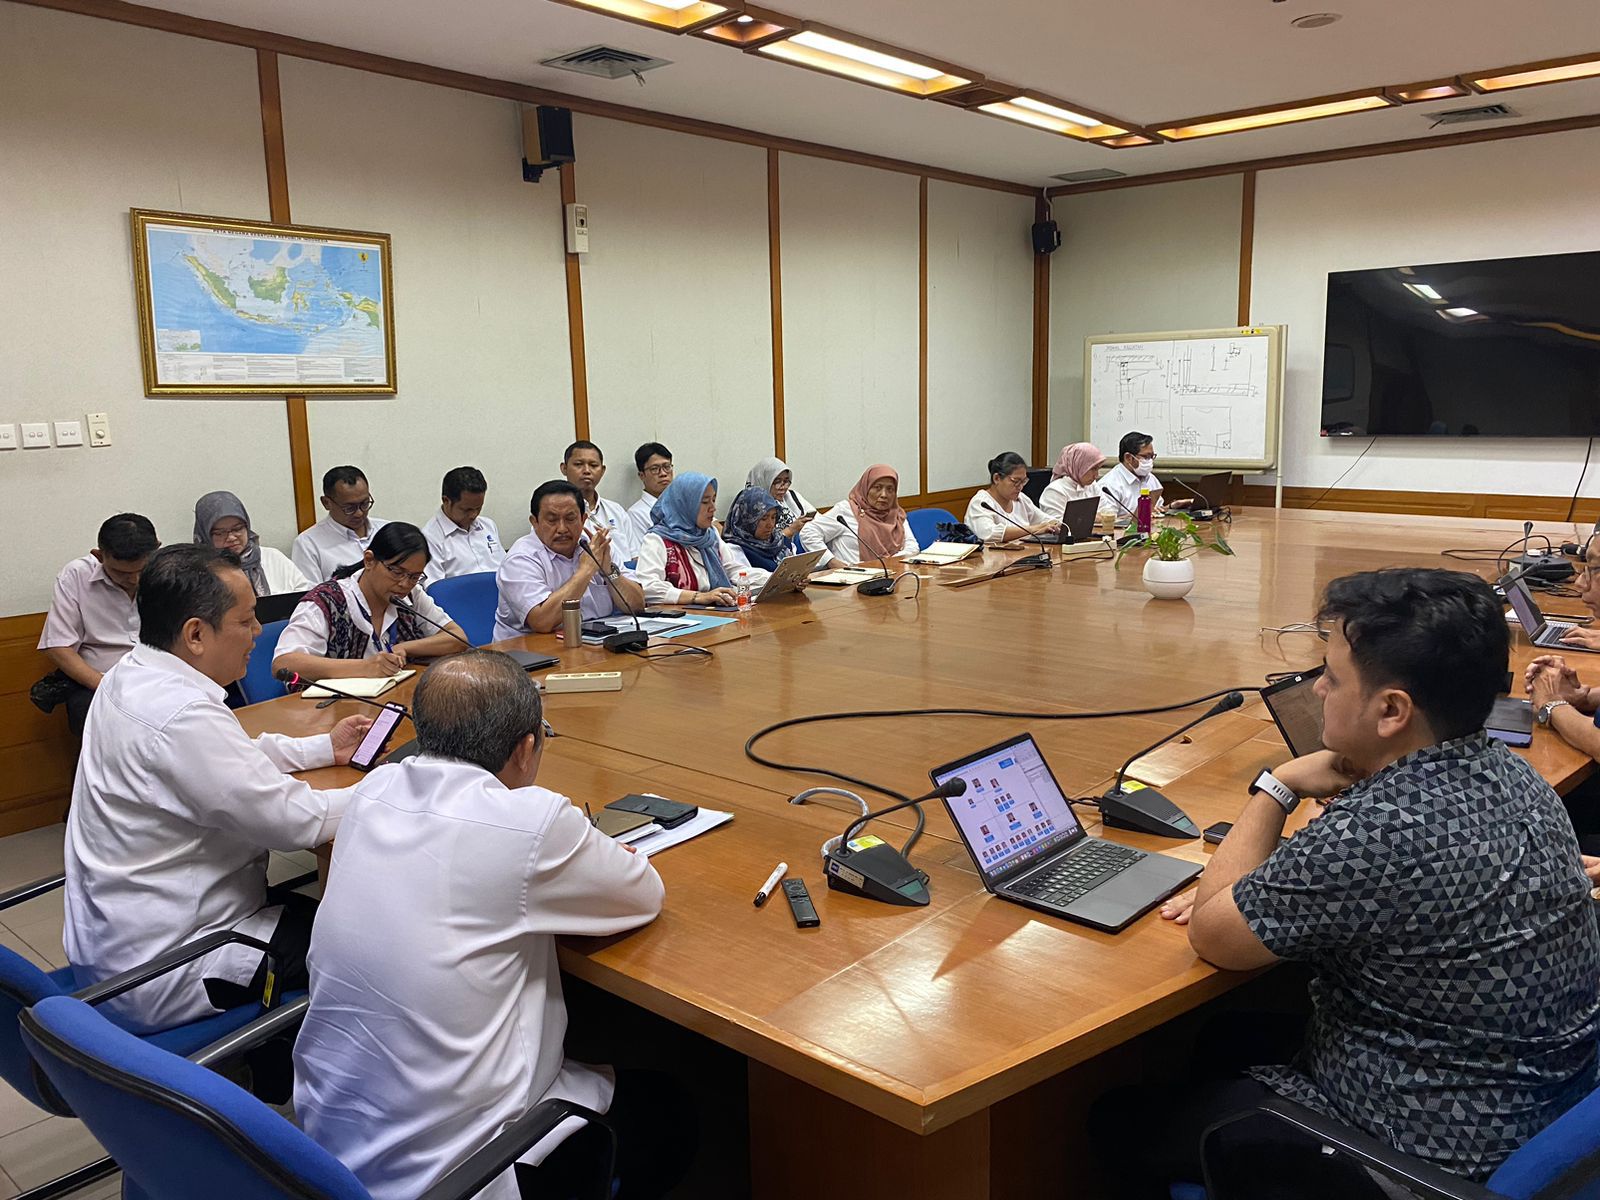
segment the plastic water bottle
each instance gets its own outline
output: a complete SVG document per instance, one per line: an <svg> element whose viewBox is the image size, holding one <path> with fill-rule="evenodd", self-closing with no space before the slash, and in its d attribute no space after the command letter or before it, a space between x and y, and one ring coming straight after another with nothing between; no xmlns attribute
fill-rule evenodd
<svg viewBox="0 0 1600 1200"><path fill-rule="evenodd" d="M746 617L750 611L751 601L751 593L747 571L740 570L737 577L737 597L736 601L739 618Z"/></svg>
<svg viewBox="0 0 1600 1200"><path fill-rule="evenodd" d="M1136 509L1136 515L1137 533L1144 535L1149 535L1152 529L1153 499L1148 486L1141 489Z"/></svg>

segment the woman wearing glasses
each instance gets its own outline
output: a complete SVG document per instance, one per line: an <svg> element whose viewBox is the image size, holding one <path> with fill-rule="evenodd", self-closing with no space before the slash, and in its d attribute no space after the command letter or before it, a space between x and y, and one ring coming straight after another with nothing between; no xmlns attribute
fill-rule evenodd
<svg viewBox="0 0 1600 1200"><path fill-rule="evenodd" d="M1023 492L1028 480L1028 463L1018 454L1007 450L988 462L991 486L976 493L968 504L964 522L982 542L999 544L1059 530L1060 522L1047 516Z"/></svg>
<svg viewBox="0 0 1600 1200"><path fill-rule="evenodd" d="M251 525L248 513L236 495L226 491L214 491L200 498L195 505L194 543L236 553L257 596L303 592L313 586L285 554L272 547L263 545Z"/></svg>
<svg viewBox="0 0 1600 1200"><path fill-rule="evenodd" d="M277 644L273 670L290 670L307 681L358 676L392 676L416 659L440 657L468 648L465 633L422 589L430 554L424 533L414 525L391 521L374 534L360 561L339 569L332 580L312 588L295 609Z"/></svg>

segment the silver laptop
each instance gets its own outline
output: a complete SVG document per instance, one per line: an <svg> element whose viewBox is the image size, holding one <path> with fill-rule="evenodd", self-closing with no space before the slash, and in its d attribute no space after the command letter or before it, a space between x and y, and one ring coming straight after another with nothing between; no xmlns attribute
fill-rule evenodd
<svg viewBox="0 0 1600 1200"><path fill-rule="evenodd" d="M936 786L959 776L969 785L963 796L943 800L986 888L997 896L1049 914L1111 932L1119 931L1200 875L1202 865L1087 836L1030 734L1023 734L929 772Z"/></svg>
<svg viewBox="0 0 1600 1200"><path fill-rule="evenodd" d="M1575 652L1594 652L1582 645L1565 643L1560 640L1565 634L1578 627L1571 623L1547 620L1535 602L1525 582L1518 577L1508 575L1498 583L1507 601L1529 639L1536 646Z"/></svg>
<svg viewBox="0 0 1600 1200"><path fill-rule="evenodd" d="M823 556L823 550L790 555L780 561L761 590L753 598L757 602L800 590L810 573Z"/></svg>

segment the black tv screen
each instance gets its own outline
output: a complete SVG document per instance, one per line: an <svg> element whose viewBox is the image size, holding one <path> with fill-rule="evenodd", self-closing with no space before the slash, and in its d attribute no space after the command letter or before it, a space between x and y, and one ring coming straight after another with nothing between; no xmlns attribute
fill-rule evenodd
<svg viewBox="0 0 1600 1200"><path fill-rule="evenodd" d="M1327 302L1322 419L1324 434L1517 437L1600 437L1600 251L1329 273Z"/></svg>

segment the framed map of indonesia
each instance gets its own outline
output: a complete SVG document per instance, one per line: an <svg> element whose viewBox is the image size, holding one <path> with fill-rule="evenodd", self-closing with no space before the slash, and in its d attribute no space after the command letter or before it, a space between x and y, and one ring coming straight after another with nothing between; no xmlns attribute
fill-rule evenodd
<svg viewBox="0 0 1600 1200"><path fill-rule="evenodd" d="M144 384L146 395L392 394L396 392L390 241L388 235L264 223L136 209L131 217Z"/></svg>

